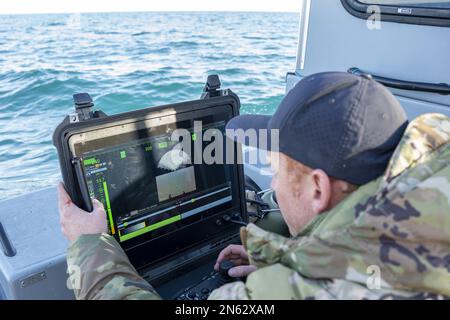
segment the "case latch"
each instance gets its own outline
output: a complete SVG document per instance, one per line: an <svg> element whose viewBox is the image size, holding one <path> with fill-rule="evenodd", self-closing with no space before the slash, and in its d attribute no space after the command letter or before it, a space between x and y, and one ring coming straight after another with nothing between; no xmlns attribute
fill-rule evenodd
<svg viewBox="0 0 450 320"><path fill-rule="evenodd" d="M221 90L220 91L221 83L218 75L209 75L201 96L201 99L206 99L225 95L225 91Z"/></svg>
<svg viewBox="0 0 450 320"><path fill-rule="evenodd" d="M92 109L94 105L93 101L91 97L88 93L78 93L73 95L74 105L76 113L70 115L70 121L71 123L75 122L84 121L89 119L93 117L93 111Z"/></svg>

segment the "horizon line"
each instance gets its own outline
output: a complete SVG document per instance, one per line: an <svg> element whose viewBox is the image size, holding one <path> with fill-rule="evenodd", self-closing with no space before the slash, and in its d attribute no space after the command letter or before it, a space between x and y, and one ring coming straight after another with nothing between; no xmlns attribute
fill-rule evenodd
<svg viewBox="0 0 450 320"><path fill-rule="evenodd" d="M275 11L241 10L189 10L156 10L146 11L148 10L140 11L134 11L97 11L63 12L33 12L1 13L0 11L0 16L11 15L48 15L71 14L96 14L119 13L299 13L299 11Z"/></svg>

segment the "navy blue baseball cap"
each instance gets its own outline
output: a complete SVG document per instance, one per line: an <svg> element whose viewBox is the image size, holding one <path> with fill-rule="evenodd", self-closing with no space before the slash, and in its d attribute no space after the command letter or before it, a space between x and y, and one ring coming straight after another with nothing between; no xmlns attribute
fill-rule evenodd
<svg viewBox="0 0 450 320"><path fill-rule="evenodd" d="M313 169L322 169L330 176L357 185L362 185L382 175L407 126L408 122L404 109L388 89L369 77L355 75L343 72L326 72L308 76L301 80L284 98L273 116L259 115L242 115L231 120L227 125L227 129L257 129L279 129L278 149L275 150L273 142L265 143L256 140L257 145L253 146L280 152ZM238 142L251 145L248 140L238 135L232 135Z"/></svg>

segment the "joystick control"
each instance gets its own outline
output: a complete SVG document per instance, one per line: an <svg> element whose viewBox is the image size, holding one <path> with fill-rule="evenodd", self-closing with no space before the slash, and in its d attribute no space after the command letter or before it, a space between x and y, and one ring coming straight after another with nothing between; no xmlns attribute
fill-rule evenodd
<svg viewBox="0 0 450 320"><path fill-rule="evenodd" d="M231 261L227 260L225 260L221 262L219 266L219 274L225 278L227 279L231 278L228 273L229 270L234 267L234 265Z"/></svg>
<svg viewBox="0 0 450 320"><path fill-rule="evenodd" d="M228 260L224 260L219 264L219 268L218 272L212 271L209 275L205 277L198 283L188 288L182 290L182 291L175 295L173 299L180 300L207 300L212 291L221 286L232 281L236 280L228 275L228 271L235 266L232 262Z"/></svg>

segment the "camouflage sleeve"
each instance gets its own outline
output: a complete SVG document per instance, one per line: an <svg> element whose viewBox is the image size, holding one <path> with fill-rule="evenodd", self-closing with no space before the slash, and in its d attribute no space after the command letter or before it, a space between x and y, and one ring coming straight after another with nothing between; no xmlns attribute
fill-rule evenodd
<svg viewBox="0 0 450 320"><path fill-rule="evenodd" d="M319 280L312 281L304 278L294 271L280 264L275 264L270 266L259 269L248 276L246 283L240 282L236 282L225 285L213 291L209 298L211 300L278 300L307 299L315 296L322 291L326 292L326 282Z"/></svg>
<svg viewBox="0 0 450 320"><path fill-rule="evenodd" d="M97 234L95 235L83 235L78 239L68 248L67 257L68 269L70 276L71 285L78 300L102 299L109 300L134 299L146 299L150 300L161 299L151 286L142 278L138 274L119 245L114 238L106 234Z"/></svg>
<svg viewBox="0 0 450 320"><path fill-rule="evenodd" d="M287 267L281 264L276 264L259 269L251 274L247 279L246 283L240 282L236 282L225 285L213 291L208 300L356 300L397 299L414 299L433 298L426 295L418 295L414 292L378 289L370 290L363 284L343 279L313 279L305 277L294 270Z"/></svg>

